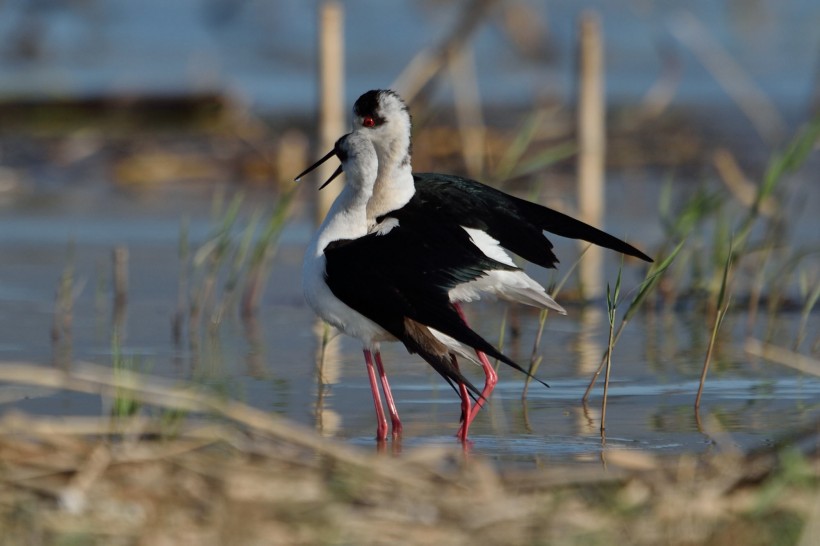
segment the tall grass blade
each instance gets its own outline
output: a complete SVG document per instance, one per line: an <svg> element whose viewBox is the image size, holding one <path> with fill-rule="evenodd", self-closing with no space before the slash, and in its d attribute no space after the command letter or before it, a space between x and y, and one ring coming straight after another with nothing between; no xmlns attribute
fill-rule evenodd
<svg viewBox="0 0 820 546"><path fill-rule="evenodd" d="M738 255L744 253L748 237L756 221L760 216L760 208L763 201L773 196L776 189L785 176L792 173L801 167L814 147L820 136L820 117L817 117L805 127L800 130L782 153L775 153L770 161L763 179L751 208L735 235L735 251Z"/></svg>
<svg viewBox="0 0 820 546"><path fill-rule="evenodd" d="M511 178L511 174L532 142L538 130L542 125L548 113L547 109L540 109L533 115L528 117L521 128L517 131L512 141L505 151L494 170L492 178L496 181L503 181Z"/></svg>
<svg viewBox="0 0 820 546"><path fill-rule="evenodd" d="M705 357L696 398L695 401L695 410L699 410L701 398L714 348L718 332L729 306L729 300L727 287L732 263L732 246L730 242L729 252L727 254L716 305L716 312L707 352Z"/></svg>
<svg viewBox="0 0 820 546"><path fill-rule="evenodd" d="M575 143L571 142L564 142L551 147L539 153L533 157L523 162L510 173L510 178L515 178L528 175L541 170L557 162L571 157L577 154L577 147Z"/></svg>
<svg viewBox="0 0 820 546"><path fill-rule="evenodd" d="M616 344L626 325L643 302L656 286L662 275L671 265L683 247L686 241L682 240L678 244L666 258L660 262L656 262L650 269L647 276L638 288L636 295L632 300L624 315L614 336L612 346ZM603 370L606 363L608 350L603 353L600 365L593 374L582 398L582 401L587 401L597 379Z"/></svg>
<svg viewBox="0 0 820 546"><path fill-rule="evenodd" d="M606 368L602 407L600 430L601 438L605 437L608 394L611 370L611 358L614 345L614 340L615 320L620 292L623 264L619 268L618 274L614 291L611 292L609 282L606 290L608 318L609 327L608 342L606 353Z"/></svg>

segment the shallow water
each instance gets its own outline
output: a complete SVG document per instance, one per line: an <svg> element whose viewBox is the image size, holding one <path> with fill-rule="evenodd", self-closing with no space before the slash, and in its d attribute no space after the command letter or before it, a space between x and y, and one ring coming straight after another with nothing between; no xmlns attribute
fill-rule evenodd
<svg viewBox="0 0 820 546"><path fill-rule="evenodd" d="M109 190L45 200L39 207L8 200L0 219L0 362L25 361L44 366L69 367L82 360L112 366L111 250L116 244L129 247L129 299L120 325L122 354L132 358L132 365L143 372L192 382L312 427L356 445L375 448L373 410L359 343L340 336L329 344L318 381L316 321L302 299L299 277L303 248L312 231L303 203L283 235L257 319L245 324L230 314L212 336L204 326L175 345L171 333L171 318L176 308L180 262L177 248L182 216L187 218L192 242L202 243L210 229L211 192L171 187L147 198ZM701 410L705 427L698 427L692 407L708 338L704 317L695 309L643 311L630 323L615 350L608 410L606 447L648 450L662 454L711 451L717 439L746 450L769 444L789 430L812 421L820 412L820 380L745 355L741 348L748 332L743 311L729 315L714 356ZM473 425L471 450L506 463L534 464L546 460L598 461L603 448L599 432L601 382L587 406L579 401L607 342L604 302L584 308L568 306L569 316L549 316L542 344L543 363L538 373L550 386L531 385L527 401L521 402L522 376L505 368L490 404ZM382 351L406 431L398 450L431 445L453 446L460 409L457 397L423 361L392 344ZM0 412L16 408L39 415L106 415L111 403L97 396L10 385L0 386ZM648 248L661 237L651 212L635 213L635 206L655 203L652 188L629 202L630 184L613 177L608 225L615 232L638 232L637 242ZM76 296L70 337L51 342L55 295L60 277L67 264L74 263ZM511 308L506 320L518 324L519 337L506 339L505 352L522 363L529 359L539 316L530 310ZM798 329L799 312L784 312L775 317L760 316L751 334L789 347ZM497 342L505 305L481 302L466 309L472 325L490 340ZM638 284L643 272L629 263L624 274L624 292ZM572 244L555 240L563 264L571 264L576 250ZM820 319L816 311L810 320L805 347L815 343ZM263 203L273 196L263 192L249 196L246 203ZM618 258L608 257L609 281L613 282ZM466 371L479 385L483 376L477 367ZM551 276L537 269L533 274L546 283Z"/></svg>

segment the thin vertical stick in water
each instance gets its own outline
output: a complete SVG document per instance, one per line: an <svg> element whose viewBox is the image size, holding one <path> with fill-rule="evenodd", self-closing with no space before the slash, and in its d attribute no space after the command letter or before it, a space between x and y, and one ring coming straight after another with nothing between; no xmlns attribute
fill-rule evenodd
<svg viewBox="0 0 820 546"><path fill-rule="evenodd" d="M578 132L578 199L580 220L595 226L603 225L604 203L605 121L604 64L601 26L599 16L594 11L585 11L581 16L580 24L579 59ZM599 297L602 293L603 284L602 275L602 248L594 247L587 252L586 259L579 265L579 283L582 296L587 299Z"/></svg>
<svg viewBox="0 0 820 546"><path fill-rule="evenodd" d="M662 274L666 271L683 247L685 240L682 240L662 262L654 264L641 284L636 295L621 320L621 322L612 342L612 347L617 343L623 331L631 318L649 294L655 287L660 279ZM597 379L605 365L607 356L605 352L602 357L600 365L591 378L586 390L581 400L586 402Z"/></svg>
<svg viewBox="0 0 820 546"><path fill-rule="evenodd" d="M114 285L113 290L113 308L112 315L113 335L119 339L122 334L122 329L125 313L129 280L128 273L129 254L127 246L118 246L114 248L112 255L113 263L113 281Z"/></svg>
<svg viewBox="0 0 820 546"><path fill-rule="evenodd" d="M622 265L619 269L614 291L611 291L608 283L606 289L609 330L608 345L606 353L606 367L602 406L600 431L602 439L605 437L607 404L608 398L608 391L610 379L612 353L614 345L615 318L619 300L622 271Z"/></svg>
<svg viewBox="0 0 820 546"><path fill-rule="evenodd" d="M124 306L127 300L128 284L129 284L128 269L129 255L128 248L124 246L118 246L114 248L112 256L113 260L114 282L114 308Z"/></svg>
<svg viewBox="0 0 820 546"><path fill-rule="evenodd" d="M728 309L730 298L727 289L728 282L734 250L732 243L730 243L724 267L722 279L717 301L715 308L716 312L709 344L703 366L694 406L697 418L697 413L700 406L701 397L714 348L718 331Z"/></svg>
<svg viewBox="0 0 820 546"><path fill-rule="evenodd" d="M184 320L189 299L188 286L190 244L188 236L188 220L186 216L181 222L178 246L178 257L179 267L178 284L177 307L172 320L172 338L175 345L179 345L182 339Z"/></svg>
<svg viewBox="0 0 820 546"><path fill-rule="evenodd" d="M333 147L336 139L344 133L345 116L344 99L344 36L342 3L335 0L324 0L319 7L319 125L319 145L322 154ZM321 223L334 200L341 190L341 184L335 184L318 193L316 215L316 224ZM317 169L317 180L326 181L337 167L332 162L327 162Z"/></svg>

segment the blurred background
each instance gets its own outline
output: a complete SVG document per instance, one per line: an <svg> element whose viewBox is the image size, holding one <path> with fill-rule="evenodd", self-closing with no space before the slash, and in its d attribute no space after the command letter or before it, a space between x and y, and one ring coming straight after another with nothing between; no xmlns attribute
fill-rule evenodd
<svg viewBox="0 0 820 546"><path fill-rule="evenodd" d="M395 80L420 51L446 43L457 32L475 59L477 81L484 104L523 107L548 97L571 99L577 17L583 9L594 7L605 21L608 98L615 104L638 104L667 69L676 72L673 104L721 107L732 106L720 81L698 57L701 48L726 55L779 111L793 120L809 108L817 88L818 8L811 0L773 1L617 1L613 2L439 1L397 2L387 8L377 1L345 3L345 93L351 100L368 88L383 87ZM286 110L293 117L310 116L316 107L317 2L230 0L184 0L172 3L153 0L143 2L78 0L68 1L7 0L0 6L2 46L2 93L5 100L83 100L116 97L155 97L212 94L236 100L254 111L281 118Z"/></svg>
<svg viewBox="0 0 820 546"><path fill-rule="evenodd" d="M414 169L465 174L571 214L584 214L576 196L583 129L578 124L583 92L582 20L592 21L591 38L603 54L591 93L606 105L593 130L605 136L606 154L601 156L603 212L590 220L663 260L681 240L688 243L655 296L654 309L671 310L671 321L636 324L625 342L623 379L652 384L627 423L630 433L667 446L653 433L695 431L664 390L698 378L709 337L702 320L720 307L720 281L733 233L744 240L734 285L739 315L727 330L726 348L715 353L729 379L721 392L728 421L751 435L768 434L779 422L768 415L793 410L801 396L817 396L816 385L786 397L790 409L763 404L759 420L746 421L741 401L759 380L733 382L748 359L741 347L748 334L787 340L791 348L817 354L818 208L816 118L820 100L820 6L815 0L520 1L458 0L327 2L230 0L4 0L0 10L0 359L69 367L78 359L187 378L342 436L369 437L369 412L358 409L366 388L355 341L339 349L342 370L316 372L316 351L326 357L299 289L302 252L315 226L313 182L298 188L292 179L349 129L350 108L361 92L392 86L408 100L414 116ZM548 324L553 346L569 348L545 375L566 378L554 404L577 400L599 359L606 330L601 286L589 293L599 312ZM472 320L494 342L509 328L508 348L514 358L529 359L539 316L496 308ZM32 412L100 412L100 397L31 389L5 392L2 400ZM571 242L555 240L563 272L538 278L554 286L575 262L580 250ZM410 389L437 384L412 358L395 348L395 366L407 361ZM573 276L558 301L581 306L585 298ZM647 272L638 264L626 263L623 283L634 290ZM614 281L621 257L606 255L599 284ZM325 383L334 385L333 413L322 413ZM588 425L550 422L550 430L585 431ZM354 377L353 386L335 385L341 375ZM424 416L432 405L417 404L415 411Z"/></svg>

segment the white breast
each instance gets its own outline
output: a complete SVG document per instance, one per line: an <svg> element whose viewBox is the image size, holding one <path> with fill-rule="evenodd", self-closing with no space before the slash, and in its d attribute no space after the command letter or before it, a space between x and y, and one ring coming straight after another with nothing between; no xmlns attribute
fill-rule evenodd
<svg viewBox="0 0 820 546"><path fill-rule="evenodd" d="M377 324L351 308L336 297L329 288L325 280L326 259L323 253L318 250L318 237L308 247L303 265L303 289L306 300L315 313L327 322L350 336L360 339L364 345L374 350L377 349L378 342L395 340L390 334Z"/></svg>

